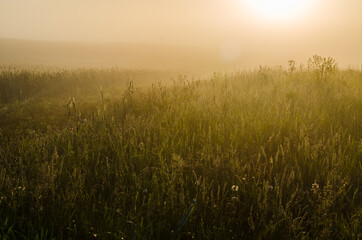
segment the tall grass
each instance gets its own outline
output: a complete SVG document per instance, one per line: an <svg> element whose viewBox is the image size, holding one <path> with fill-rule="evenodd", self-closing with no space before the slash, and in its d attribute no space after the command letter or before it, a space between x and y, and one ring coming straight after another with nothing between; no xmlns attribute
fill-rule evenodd
<svg viewBox="0 0 362 240"><path fill-rule="evenodd" d="M42 98L63 97L74 96L81 97L85 95L89 96L99 91L100 86L106 89L117 88L124 86L130 81L136 81L140 85L151 85L154 81L159 81L163 82L169 79L170 75L175 75L175 73L165 71L147 70L122 70L117 68L107 69L54 69L46 69L38 67L32 68L21 68L0 66L0 103L11 103L17 101L22 101L37 98Z"/></svg>
<svg viewBox="0 0 362 240"><path fill-rule="evenodd" d="M77 97L69 99L61 95L48 101L62 101L62 107L45 111L46 117L26 119L22 112L30 112L33 107L39 109L48 102L46 96L33 103L2 103L0 117L12 116L12 122L3 121L0 129L0 236L5 239L168 239L172 238L189 239L360 239L362 231L361 179L362 164L362 71L335 69L322 76L314 70L277 70L262 68L257 71L215 75L207 81L189 81L183 76L171 86L156 84L148 88L137 88L137 83L131 83L121 95L98 94L88 102L79 103ZM14 80L15 88L28 73L39 81L52 83L57 73L50 74L18 72L2 72L1 79ZM13 99L18 97L3 97L1 99ZM72 88L70 81L65 87ZM77 76L86 74L80 71Z"/></svg>

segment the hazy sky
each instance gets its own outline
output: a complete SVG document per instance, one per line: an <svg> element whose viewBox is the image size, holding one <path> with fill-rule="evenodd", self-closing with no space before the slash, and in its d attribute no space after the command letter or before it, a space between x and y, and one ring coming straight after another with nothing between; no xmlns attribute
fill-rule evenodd
<svg viewBox="0 0 362 240"><path fill-rule="evenodd" d="M283 12L277 12L272 15L266 14L263 8L271 6L251 6L250 1L260 0L101 0L0 0L0 38L10 38L61 41L120 42L149 42L163 44L178 44L200 46L219 46L225 57L233 58L234 52L251 51L281 51L295 54L302 52L326 54L348 59L348 63L362 64L362 0L305 0L306 5L284 17ZM280 0L273 0L280 4Z"/></svg>

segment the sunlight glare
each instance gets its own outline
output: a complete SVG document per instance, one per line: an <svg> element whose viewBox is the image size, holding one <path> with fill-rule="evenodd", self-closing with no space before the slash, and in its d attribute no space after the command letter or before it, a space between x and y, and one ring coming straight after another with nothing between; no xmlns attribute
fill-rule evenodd
<svg viewBox="0 0 362 240"><path fill-rule="evenodd" d="M310 4L311 0L245 0L247 7L252 11L259 15L263 18L270 20L281 20L286 21L299 16L306 13L308 5Z"/></svg>

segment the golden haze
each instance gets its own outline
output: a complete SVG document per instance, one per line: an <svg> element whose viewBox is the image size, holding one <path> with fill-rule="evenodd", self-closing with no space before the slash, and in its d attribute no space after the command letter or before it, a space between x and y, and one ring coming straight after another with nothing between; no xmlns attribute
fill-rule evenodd
<svg viewBox="0 0 362 240"><path fill-rule="evenodd" d="M260 64L276 65L285 64L287 60L292 59L303 62L311 55L316 54L333 57L343 66L359 66L362 61L362 14L362 2L358 0L320 0L312 1L298 13L298 17L289 17L281 18L276 21L261 14L246 3L250 0L225 0L173 1L159 0L147 1L143 0L127 1L106 0L101 2L93 0L58 1L40 0L0 1L0 47L1 53L0 64L40 64L94 66L116 66L142 68L203 68L248 67Z"/></svg>

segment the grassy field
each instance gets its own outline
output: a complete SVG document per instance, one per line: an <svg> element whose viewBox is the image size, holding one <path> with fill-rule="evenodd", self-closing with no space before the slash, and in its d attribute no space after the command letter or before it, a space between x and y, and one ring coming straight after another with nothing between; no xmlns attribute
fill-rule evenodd
<svg viewBox="0 0 362 240"><path fill-rule="evenodd" d="M362 70L337 70L332 60L312 58L307 67L295 69L293 61L288 67L276 69L261 67L257 70L214 75L207 80L194 80L182 75L165 83L168 73L147 71L99 70L19 70L3 67L0 72L0 238L5 239L329 239L362 239Z"/></svg>

